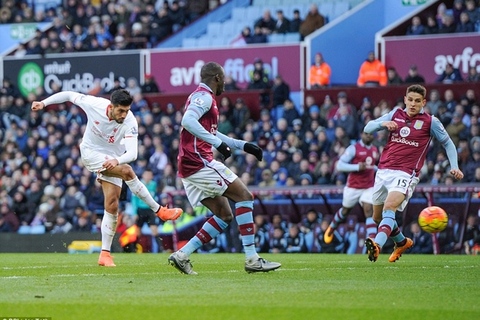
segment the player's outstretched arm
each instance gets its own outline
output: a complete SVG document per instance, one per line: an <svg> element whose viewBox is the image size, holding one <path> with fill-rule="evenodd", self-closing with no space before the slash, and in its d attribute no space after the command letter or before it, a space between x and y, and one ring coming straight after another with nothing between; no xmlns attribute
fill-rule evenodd
<svg viewBox="0 0 480 320"><path fill-rule="evenodd" d="M69 101L73 103L77 97L81 95L81 94L76 92L70 91L63 91L55 94L41 101L36 101L32 102L31 110L33 111L37 111L41 110L47 106L52 104L56 104L66 102L64 101Z"/></svg>

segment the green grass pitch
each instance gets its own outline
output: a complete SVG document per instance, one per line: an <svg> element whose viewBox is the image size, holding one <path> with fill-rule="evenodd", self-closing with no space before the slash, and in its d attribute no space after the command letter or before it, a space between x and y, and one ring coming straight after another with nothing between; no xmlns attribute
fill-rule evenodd
<svg viewBox="0 0 480 320"><path fill-rule="evenodd" d="M244 254L195 254L191 257L197 276L182 275L166 263L168 254L115 254L116 268L98 267L96 254L0 254L0 320L11 317L49 317L53 320L62 319L248 319L392 319L480 319L480 257L460 255L405 255L395 263L388 263L388 255L381 255L378 262L370 263L365 255L325 254L288 254L262 255L267 259L283 263L281 268L274 272L249 274L244 271Z"/></svg>

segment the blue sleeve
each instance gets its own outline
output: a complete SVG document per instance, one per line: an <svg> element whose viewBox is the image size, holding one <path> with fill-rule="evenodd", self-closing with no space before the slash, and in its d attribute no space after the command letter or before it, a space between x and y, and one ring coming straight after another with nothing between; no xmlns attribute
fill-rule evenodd
<svg viewBox="0 0 480 320"><path fill-rule="evenodd" d="M216 147L220 146L222 142L219 138L209 132L200 124L199 120L204 114L210 110L212 102L212 96L198 92L193 94L190 100L190 103L187 107L181 123L184 129L191 133L191 134Z"/></svg>
<svg viewBox="0 0 480 320"><path fill-rule="evenodd" d="M336 167L337 170L342 172L346 172L359 171L359 164L352 164L350 163L353 159L355 155L356 151L355 147L354 145L350 145L341 156L338 161Z"/></svg>
<svg viewBox="0 0 480 320"><path fill-rule="evenodd" d="M386 128L381 126L382 123L386 121L391 121L394 113L395 112L397 108L395 108L388 113L376 119L372 120L368 122L364 129L364 132L369 133L373 133L377 131L379 131Z"/></svg>
<svg viewBox="0 0 480 320"><path fill-rule="evenodd" d="M442 144L446 151L446 153L452 169L458 169L458 156L456 147L448 134L445 129L443 125L438 118L432 116L432 122L430 131L431 135L435 138Z"/></svg>

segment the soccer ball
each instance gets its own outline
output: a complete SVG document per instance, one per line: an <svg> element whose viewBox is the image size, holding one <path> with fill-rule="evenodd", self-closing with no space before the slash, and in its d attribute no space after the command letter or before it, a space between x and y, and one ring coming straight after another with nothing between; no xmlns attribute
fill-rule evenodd
<svg viewBox="0 0 480 320"><path fill-rule="evenodd" d="M437 206L431 206L422 210L419 215L418 220L419 226L425 231L431 233L437 233L443 231L447 227L448 221L448 216L446 212L441 208Z"/></svg>

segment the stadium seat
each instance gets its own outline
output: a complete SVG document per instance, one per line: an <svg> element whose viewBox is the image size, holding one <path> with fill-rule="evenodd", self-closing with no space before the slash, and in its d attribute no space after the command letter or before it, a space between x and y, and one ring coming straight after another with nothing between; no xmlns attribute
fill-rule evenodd
<svg viewBox="0 0 480 320"><path fill-rule="evenodd" d="M284 42L287 43L298 42L300 41L300 37L299 33L286 33L284 37Z"/></svg>
<svg viewBox="0 0 480 320"><path fill-rule="evenodd" d="M210 40L208 36L205 35L197 39L196 47L208 47L210 43Z"/></svg>
<svg viewBox="0 0 480 320"><path fill-rule="evenodd" d="M230 37L239 33L241 29L240 30L236 30L236 23L232 20L228 20L224 22L223 22L220 28L222 36L226 37Z"/></svg>
<svg viewBox="0 0 480 320"><path fill-rule="evenodd" d="M319 11L323 16L328 18L330 22L332 19L334 12L334 5L336 4L329 2L324 2L319 5Z"/></svg>
<svg viewBox="0 0 480 320"><path fill-rule="evenodd" d="M243 20L248 19L252 19L256 20L260 18L263 12L262 9L262 7L258 6L249 6L251 7L247 7L244 18Z"/></svg>
<svg viewBox="0 0 480 320"><path fill-rule="evenodd" d="M234 7L232 11L232 20L235 21L239 21L239 22L244 20L247 12L246 8L240 7Z"/></svg>
<svg viewBox="0 0 480 320"><path fill-rule="evenodd" d="M207 35L210 37L217 37L221 35L222 33L222 23L218 22L210 22L207 26Z"/></svg>
<svg viewBox="0 0 480 320"><path fill-rule="evenodd" d="M197 39L193 38L184 38L182 41L182 47L187 48L191 48L196 47L196 45Z"/></svg>
<svg viewBox="0 0 480 320"><path fill-rule="evenodd" d="M38 225L34 226L31 226L30 233L31 234L44 234L46 231L46 229L44 225Z"/></svg>
<svg viewBox="0 0 480 320"><path fill-rule="evenodd" d="M285 36L284 34L280 34L276 33L277 34L272 34L268 36L268 43L283 43L284 41Z"/></svg>
<svg viewBox="0 0 480 320"><path fill-rule="evenodd" d="M350 6L349 2L347 1L339 1L341 2L336 2L334 8L331 19L329 20L332 20L338 17L349 10Z"/></svg>

